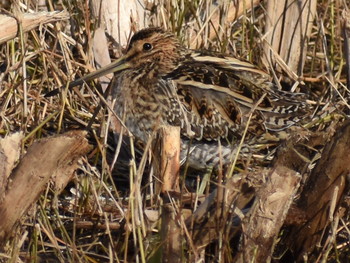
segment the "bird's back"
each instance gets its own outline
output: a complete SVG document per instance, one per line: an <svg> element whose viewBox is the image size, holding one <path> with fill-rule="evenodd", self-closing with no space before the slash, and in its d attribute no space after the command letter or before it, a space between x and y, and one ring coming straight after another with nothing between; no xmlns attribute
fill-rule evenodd
<svg viewBox="0 0 350 263"><path fill-rule="evenodd" d="M160 80L161 89L169 89L171 94L177 93L172 96L170 106L165 117L168 124L181 126L183 135L200 140L217 140L221 138L240 138L246 125L250 125L248 131L251 135L259 135L268 130L282 130L296 123L303 118L308 110L305 94L287 92L278 90L270 81L269 75L250 64L233 58L205 53L191 52L186 57L175 69ZM252 115L249 124L247 118Z"/></svg>

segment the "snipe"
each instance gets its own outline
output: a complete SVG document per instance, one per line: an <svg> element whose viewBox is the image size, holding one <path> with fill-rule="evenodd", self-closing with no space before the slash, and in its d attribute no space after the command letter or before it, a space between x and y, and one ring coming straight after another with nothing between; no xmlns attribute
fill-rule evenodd
<svg viewBox="0 0 350 263"><path fill-rule="evenodd" d="M135 136L143 141L147 141L152 131L163 125L181 126L183 157L191 139L191 166L202 168L207 165L215 165L219 159L217 143L212 143L221 139L223 145L221 157L226 160L232 149L227 142L237 144L247 126L246 146L266 132L273 132L282 130L293 125L303 118L308 110L305 94L287 92L279 90L270 81L270 76L253 65L228 56L207 52L190 50L183 47L174 35L159 28L147 28L136 33L132 37L125 55L113 63L70 84L70 86L75 86L87 81L112 72L116 73L112 82L112 96L116 99L115 110L128 128ZM248 124L248 118L251 114L251 119Z"/></svg>

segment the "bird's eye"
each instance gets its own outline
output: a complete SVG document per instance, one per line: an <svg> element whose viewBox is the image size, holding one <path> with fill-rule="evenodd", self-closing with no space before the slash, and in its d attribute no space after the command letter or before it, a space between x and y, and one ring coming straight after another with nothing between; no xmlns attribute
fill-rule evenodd
<svg viewBox="0 0 350 263"><path fill-rule="evenodd" d="M149 43L144 43L143 48L144 51L148 51L152 49L152 45Z"/></svg>

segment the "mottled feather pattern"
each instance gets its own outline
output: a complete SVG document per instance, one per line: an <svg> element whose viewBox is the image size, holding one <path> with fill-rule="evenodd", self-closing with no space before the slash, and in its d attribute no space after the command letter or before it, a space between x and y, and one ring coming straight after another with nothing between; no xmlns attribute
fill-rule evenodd
<svg viewBox="0 0 350 263"><path fill-rule="evenodd" d="M177 68L163 78L175 87L182 103L188 111L193 124L194 131L198 140L205 139L210 140L227 137L230 134L239 138L238 134L242 133L246 121L251 109L256 106L257 110L253 119L250 129L254 134L261 133L267 129L283 129L297 122L301 112L305 109L307 104L301 103L301 98L305 99L305 95L285 92L279 90L271 83L268 75L247 62L242 62L236 59L225 57L209 56L208 53L191 53ZM266 94L259 105L255 105L264 94ZM179 124L170 120L170 124Z"/></svg>
<svg viewBox="0 0 350 263"><path fill-rule="evenodd" d="M123 61L127 67L116 74L117 81L113 84L113 97L116 98L115 111L124 121L126 125L134 135L143 141L147 141L148 137L154 130L163 125L173 125L181 127L181 134L185 141L197 141L196 147L192 149L203 162L215 163L218 155L204 158L205 151L209 153L208 147L212 147L213 143L208 142L222 139L232 141L236 141L240 139L247 124L249 116L253 114L248 127L247 140L260 135L267 131L282 130L294 124L304 117L309 110L306 101L306 95L278 90L272 83L269 75L248 62L244 62L234 58L214 53L189 50L183 47L173 35L160 29L149 28L138 32L132 38L126 55ZM231 151L230 147L224 147L225 157ZM213 151L217 153L217 147L213 147ZM201 148L204 153L199 152Z"/></svg>

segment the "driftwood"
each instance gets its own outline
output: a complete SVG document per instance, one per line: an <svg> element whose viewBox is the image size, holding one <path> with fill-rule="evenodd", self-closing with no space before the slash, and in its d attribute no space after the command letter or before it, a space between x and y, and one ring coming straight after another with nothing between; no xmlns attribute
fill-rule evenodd
<svg viewBox="0 0 350 263"><path fill-rule="evenodd" d="M36 28L43 24L63 20L68 20L69 16L68 12L64 11L59 12L49 12L27 13L21 14L17 16L13 16L2 14L0 16L0 44L14 38L20 33L20 28L24 32L26 32Z"/></svg>
<svg viewBox="0 0 350 263"><path fill-rule="evenodd" d="M12 230L16 223L27 211L32 204L35 203L39 196L45 188L50 179L52 179L58 192L62 190L72 177L75 171L78 166L77 162L83 154L85 154L91 149L85 137L86 132L80 131L75 131L53 137L40 140L29 147L26 154L13 171L9 178L4 196L0 204L0 244L3 244L10 235Z"/></svg>
<svg viewBox="0 0 350 263"><path fill-rule="evenodd" d="M297 191L299 189L299 185L301 178L300 174L286 167L279 165L271 169L267 177L267 181L257 192L256 199L252 207L249 212L250 216L246 217L242 224L243 234L243 239L242 250L236 257L235 262L270 262L275 242Z"/></svg>
<svg viewBox="0 0 350 263"><path fill-rule="evenodd" d="M297 204L297 208L302 212L306 222L299 222L293 226L288 239L290 246L295 254L299 256L300 261L304 255L313 251L317 244L321 244L323 236L327 233L326 229L332 221L343 198L345 189L346 179L350 172L350 122L346 122L341 128L337 130L336 134L326 146L322 153L321 159L317 163L310 176L304 188L300 198Z"/></svg>

